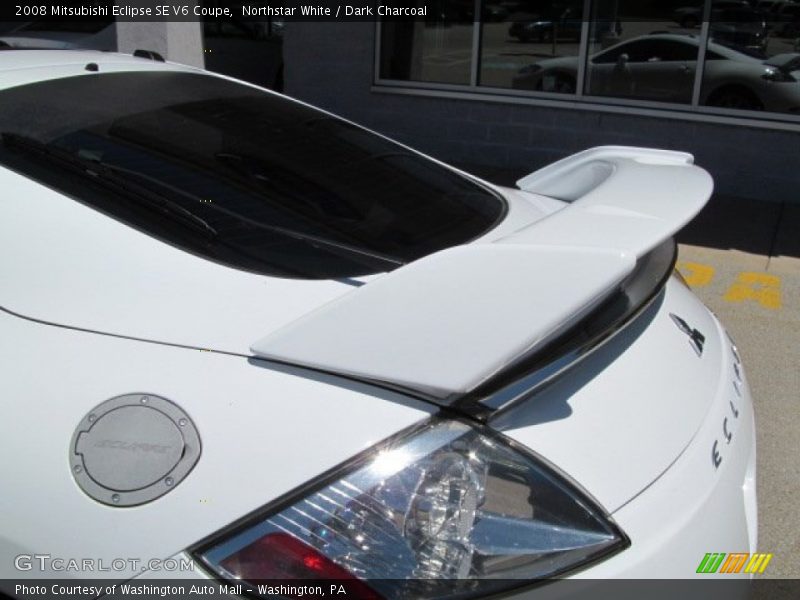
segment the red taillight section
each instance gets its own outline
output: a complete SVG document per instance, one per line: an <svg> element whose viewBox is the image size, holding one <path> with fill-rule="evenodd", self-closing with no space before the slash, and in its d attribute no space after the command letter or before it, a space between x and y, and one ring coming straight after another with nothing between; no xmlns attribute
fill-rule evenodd
<svg viewBox="0 0 800 600"><path fill-rule="evenodd" d="M361 599L380 600L380 596L363 582L319 552L291 535L283 533L271 533L251 543L222 561L221 566L236 578L252 582L268 580L320 580L341 582L345 585L348 595Z"/></svg>
<svg viewBox="0 0 800 600"><path fill-rule="evenodd" d="M321 571L325 567L323 560L318 556L313 556L309 555L304 557L303 560L304 564L310 569L317 571Z"/></svg>

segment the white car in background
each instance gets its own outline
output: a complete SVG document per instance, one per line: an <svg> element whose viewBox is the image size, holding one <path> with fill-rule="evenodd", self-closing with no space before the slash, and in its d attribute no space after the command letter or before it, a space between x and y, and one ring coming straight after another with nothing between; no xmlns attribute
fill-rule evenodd
<svg viewBox="0 0 800 600"><path fill-rule="evenodd" d="M755 435L751 397L737 349L717 320L676 276L674 234L700 211L712 193L712 180L685 152L605 146L571 156L522 178L514 189L491 185L328 113L271 92L193 68L110 53L11 50L0 54L0 272L0 384L2 460L0 506L0 579L67 577L146 581L167 561L196 561L193 576L236 582L336 579L351 586L350 597L404 594L400 581L444 582L445 588L417 588L416 597L458 589L466 596L522 592L543 578L694 578L707 552L755 552L757 542Z"/></svg>
<svg viewBox="0 0 800 600"><path fill-rule="evenodd" d="M665 33L635 37L615 45L592 56L589 61L586 93L593 95L625 97L683 103L690 103L696 70L699 42L697 36ZM708 45L700 104L720 107L781 112L800 113L800 53L780 54L767 59L759 59L712 41ZM540 60L521 69L512 81L513 88L564 93L575 93L578 61L576 56Z"/></svg>

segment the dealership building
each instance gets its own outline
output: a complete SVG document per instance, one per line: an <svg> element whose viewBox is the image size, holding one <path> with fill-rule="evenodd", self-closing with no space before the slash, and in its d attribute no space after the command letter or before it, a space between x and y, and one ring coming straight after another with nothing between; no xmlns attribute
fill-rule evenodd
<svg viewBox="0 0 800 600"><path fill-rule="evenodd" d="M770 28L764 41L743 39L739 47L728 39L752 26L741 16L719 15L706 3L697 26L683 27L664 13L665 2L636 1L624 14L615 2L587 0L577 16L557 7L551 21L513 38L514 13L493 15L479 2L475 4L483 22L453 15L453 21L362 23L290 23L284 41L287 93L340 114L445 160L523 174L561 157L594 145L615 144L650 146L689 151L712 173L721 194L774 201L799 202L798 179L800 175L800 82L781 80L800 76L800 64L792 67L795 77L781 69L785 55L794 52L796 39ZM781 58L773 61L778 67L765 67L762 56ZM731 19L724 27L713 20L713 16ZM788 102L771 98L772 93L786 94Z"/></svg>
<svg viewBox="0 0 800 600"><path fill-rule="evenodd" d="M554 160L591 146L613 144L660 147L691 152L713 175L721 195L769 201L796 202L800 162L800 27L797 16L782 10L784 2L764 0L672 0L421 0L407 3L427 6L425 18L400 20L322 21L226 21L199 23L117 23L118 48L123 51L144 48L159 51L171 59L199 65L269 86L393 137L435 157L509 181Z"/></svg>

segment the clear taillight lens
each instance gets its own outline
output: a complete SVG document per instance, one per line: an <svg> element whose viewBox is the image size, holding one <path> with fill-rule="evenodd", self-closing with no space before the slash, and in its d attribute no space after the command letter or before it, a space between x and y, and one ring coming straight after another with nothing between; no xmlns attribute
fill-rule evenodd
<svg viewBox="0 0 800 600"><path fill-rule="evenodd" d="M501 587L508 587L513 579L537 579L562 574L623 548L627 542L619 530L589 498L527 451L491 431L455 420L435 419L380 446L329 480L300 496L253 519L247 525L199 550L196 555L222 578L254 581L266 579L361 579L385 597L396 596L401 588L392 585L390 580L496 580Z"/></svg>

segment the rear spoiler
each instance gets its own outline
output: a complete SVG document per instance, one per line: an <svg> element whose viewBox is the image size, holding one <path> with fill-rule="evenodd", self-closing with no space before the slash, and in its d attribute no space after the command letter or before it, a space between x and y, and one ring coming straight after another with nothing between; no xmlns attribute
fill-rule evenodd
<svg viewBox="0 0 800 600"><path fill-rule="evenodd" d="M443 405L468 395L524 356L540 351L610 297L637 266L638 260L668 239L698 213L710 196L714 185L708 173L694 165L691 154L625 147L600 147L578 153L535 172L517 182L522 190L552 196L570 202L565 208L498 241L453 247L423 258L387 274L306 315L253 344L251 349L257 356L368 381L409 392Z"/></svg>
<svg viewBox="0 0 800 600"><path fill-rule="evenodd" d="M615 249L638 258L671 236L689 222L705 204L713 191L713 182L707 172L693 165L692 154L660 150L609 146L589 149L556 162L519 180L516 184L523 190L571 202L570 206L520 231L503 241L516 244L533 243L562 247L571 246Z"/></svg>

